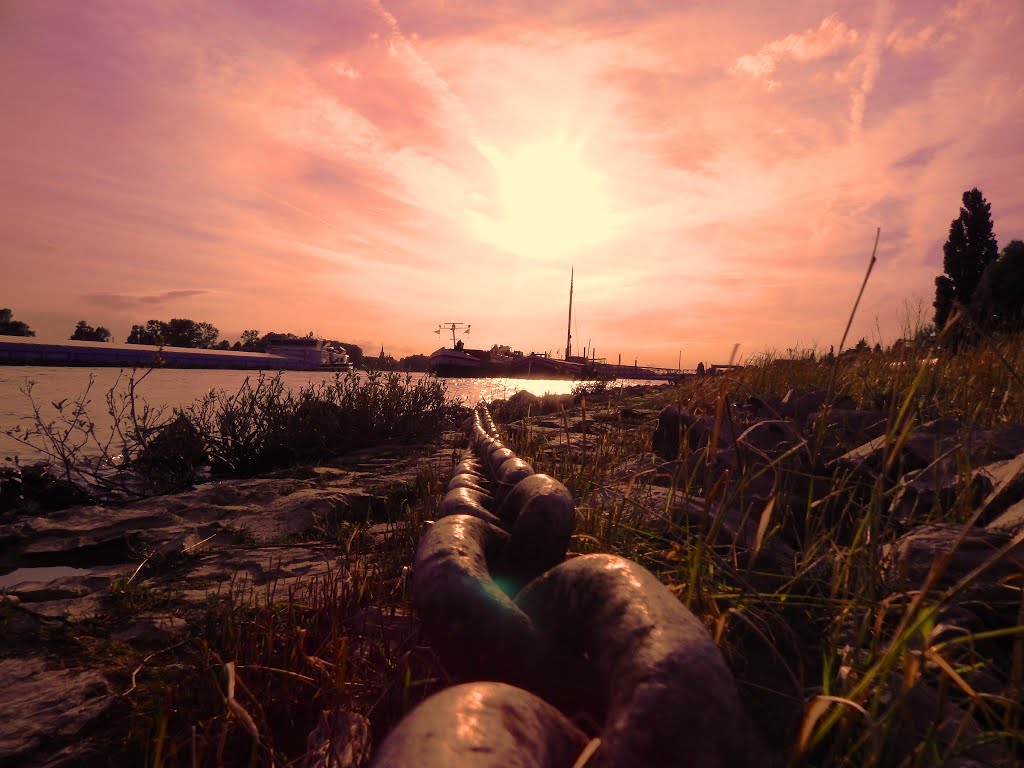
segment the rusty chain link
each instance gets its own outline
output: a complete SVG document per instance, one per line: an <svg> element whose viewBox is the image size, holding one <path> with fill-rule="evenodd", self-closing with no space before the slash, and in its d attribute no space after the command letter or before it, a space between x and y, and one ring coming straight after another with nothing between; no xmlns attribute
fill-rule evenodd
<svg viewBox="0 0 1024 768"><path fill-rule="evenodd" d="M455 469L434 521L421 537L413 567L414 599L426 636L448 673L463 683L429 697L401 721L379 748L373 766L547 766L557 768L648 766L718 768L747 764L742 712L735 681L706 628L657 577L633 561L606 553L565 558L575 522L575 502L563 483L537 472L503 443L487 407L474 408L469 451Z"/></svg>

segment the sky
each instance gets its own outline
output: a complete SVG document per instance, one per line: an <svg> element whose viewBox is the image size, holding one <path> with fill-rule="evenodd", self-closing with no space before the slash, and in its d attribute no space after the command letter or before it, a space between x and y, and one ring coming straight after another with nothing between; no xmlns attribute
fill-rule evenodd
<svg viewBox="0 0 1024 768"><path fill-rule="evenodd" d="M232 342L244 330L314 333L399 357L437 349L439 323L470 323L466 346L563 353L570 274L574 274L573 353L664 366L727 362L736 343L741 360L765 351L838 346L880 230L877 260L848 340L892 341L920 318L928 322L945 240L965 190L978 186L989 200L1000 246L1024 235L1024 3L1020 0L618 1L322 0L0 0L0 302L45 339L68 338L78 320L108 327L121 342L135 323L181 317L212 323Z"/></svg>

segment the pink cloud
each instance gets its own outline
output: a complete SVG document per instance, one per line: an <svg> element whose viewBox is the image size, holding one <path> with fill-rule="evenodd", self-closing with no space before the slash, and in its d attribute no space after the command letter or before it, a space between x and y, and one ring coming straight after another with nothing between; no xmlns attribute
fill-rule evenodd
<svg viewBox="0 0 1024 768"><path fill-rule="evenodd" d="M1000 243L1024 235L1024 195L1019 184L1023 62L1007 55L1021 35L1024 18L997 2L837 4L829 17L808 0L771 13L752 0L728 7L655 2L624 10L622 4L577 0L571 4L383 2L295 5L289 2L67 3L44 0L10 7L0 30L0 98L8 108L0 125L0 243L5 281L16 315L52 337L66 337L78 319L112 327L118 337L148 318L133 297L159 298L162 313L211 321L227 335L249 328L320 332L398 354L431 351L440 319L472 321L474 343L557 350L563 342L568 266L576 264L579 332L604 354L655 363L721 361L737 340L746 351L811 342L836 343L863 272L876 225L882 227L880 261L854 334L896 336L904 297L929 296L943 241L963 190L978 184L992 203ZM501 222L509 213L495 156L511 157L537 142L561 142L579 152L606 203L597 241L538 254L514 238L482 237L479 221Z"/></svg>
<svg viewBox="0 0 1024 768"><path fill-rule="evenodd" d="M838 14L833 14L824 18L817 28L808 29L798 33L792 33L780 39L764 44L756 53L743 55L736 59L733 69L736 73L764 79L769 78L781 64L788 60L799 62L809 62L818 60L848 49L858 41L859 37L858 31L849 27L840 19Z"/></svg>

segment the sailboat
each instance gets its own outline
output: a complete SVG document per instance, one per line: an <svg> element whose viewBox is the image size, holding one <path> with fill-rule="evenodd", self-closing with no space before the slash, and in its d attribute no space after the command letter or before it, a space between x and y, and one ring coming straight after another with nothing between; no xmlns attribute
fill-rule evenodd
<svg viewBox="0 0 1024 768"><path fill-rule="evenodd" d="M565 357L561 360L543 355L532 354L516 362L512 367L518 374L530 378L575 379L585 379L596 378L596 361L586 356L572 356L572 331L574 283L574 269L571 269Z"/></svg>

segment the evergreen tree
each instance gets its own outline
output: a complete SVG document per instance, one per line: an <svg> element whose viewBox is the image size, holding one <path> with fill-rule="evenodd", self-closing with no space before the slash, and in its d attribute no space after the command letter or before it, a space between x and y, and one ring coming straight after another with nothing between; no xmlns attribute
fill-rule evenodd
<svg viewBox="0 0 1024 768"><path fill-rule="evenodd" d="M1014 239L1003 250L999 258L987 267L982 277L974 298L974 307L976 315L986 328L993 330L1018 331L1024 330L1024 241Z"/></svg>
<svg viewBox="0 0 1024 768"><path fill-rule="evenodd" d="M956 302L966 307L971 305L972 299L986 267L997 259L998 247L994 234L989 205L977 187L963 193L959 217L951 222L948 239L943 248L944 257L943 264L945 274L936 277L935 324L940 330L944 327Z"/></svg>

